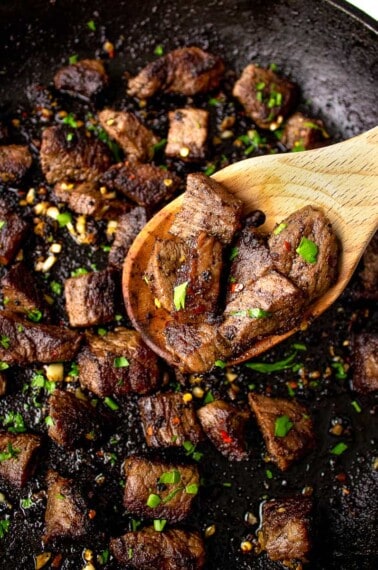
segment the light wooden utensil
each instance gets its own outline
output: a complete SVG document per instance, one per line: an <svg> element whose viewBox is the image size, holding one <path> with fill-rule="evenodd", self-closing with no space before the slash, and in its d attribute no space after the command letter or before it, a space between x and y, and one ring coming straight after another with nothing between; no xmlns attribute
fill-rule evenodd
<svg viewBox="0 0 378 570"><path fill-rule="evenodd" d="M369 241L378 227L378 127L344 142L310 151L250 158L231 165L212 176L245 204L245 214L257 209L262 210L266 215L266 222L261 228L269 232L287 216L306 205L319 206L330 220L341 244L338 280L324 295L309 306L303 317L302 325L283 334L268 336L256 342L246 351L229 362L233 364L245 361L260 354L288 337L325 311L340 295L348 283ZM182 195L170 203L153 217L136 238L124 263L123 276L123 293L129 317L148 345L163 358L172 363L172 357L165 347L164 330L169 317L168 313L156 307L154 298L143 278L156 238L169 238L169 229L182 201Z"/></svg>

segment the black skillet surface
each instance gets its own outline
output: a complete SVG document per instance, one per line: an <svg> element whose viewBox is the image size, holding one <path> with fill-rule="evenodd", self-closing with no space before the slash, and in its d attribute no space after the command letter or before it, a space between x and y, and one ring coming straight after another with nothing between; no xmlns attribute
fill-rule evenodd
<svg viewBox="0 0 378 570"><path fill-rule="evenodd" d="M113 89L107 96L107 102L126 106L122 76L125 70L134 73L154 56L155 45L162 44L166 51L182 45L197 44L223 56L229 68L239 72L249 61L257 61L263 65L273 62L302 87L302 106L324 119L334 139L346 138L376 125L377 46L373 21L339 2L289 0L267 1L233 1L121 2L79 1L16 1L0 3L0 114L20 117L26 103L25 91L30 82L50 83L55 70L74 52L81 57L104 56L102 46L106 38L115 44L116 57L109 62ZM264 446L255 425L250 426L251 459L239 465L230 464L208 445L203 445L204 456L200 465L205 481L196 508L186 526L202 530L213 523L217 532L206 541L208 557L207 568L213 570L248 569L280 569L263 555L257 558L241 553L240 543L253 535L257 527L244 521L248 511L258 516L260 502L265 498L287 496L311 486L314 498L314 548L309 570L369 570L377 567L377 549L374 530L377 520L377 473L373 468L374 448L374 397L359 397L351 391L348 378L337 378L337 356L343 364L350 362L349 340L353 331L377 329L377 316L372 305L358 298L359 283L357 278L341 301L325 314L312 327L267 355L266 360L276 361L291 352L293 342L306 343L307 350L296 357L306 371L304 378L292 370L266 375L249 372L242 366L235 368L239 388L238 399L242 403L249 388L287 396L287 381L299 381L297 396L311 408L317 429L318 447L309 457L283 474L263 460ZM0 542L0 569L30 569L34 567L33 555L42 552L45 471L48 466L56 468L64 475L73 475L85 488L96 511L96 532L78 545L51 544L46 550L63 555L61 569L79 569L83 567L82 550L90 547L96 555L107 549L109 535L117 536L129 528L130 518L122 511L121 463L126 454L144 446L135 412L135 401L131 399L114 415L118 424L116 432L97 446L67 454L46 441L47 454L35 476L21 493L23 499L41 491L41 498L29 509L19 509L20 496L3 484L0 490L14 508L0 501L0 519L11 518L11 530ZM0 418L9 410L22 410L28 429L45 434L44 408L36 408L30 390L22 394L22 387L30 378L31 370L12 370L9 394L0 402ZM66 266L57 267L51 274L54 279L62 281L72 268L95 261L99 268L107 262L100 253L76 247L62 231L60 238L66 240ZM330 449L341 439L329 434L329 428L339 418L345 429L342 439L349 446L341 457L330 454ZM227 390L224 371L204 378L202 385L211 388L214 395L225 395ZM65 319L61 299L57 299L55 319ZM158 112L154 120L158 132L164 133L164 120ZM112 560L103 566L95 560L96 568L119 568ZM32 263L34 254L25 247L26 261ZM16 205L16 193L10 192L5 198ZM86 22L96 21L96 32L89 31ZM351 403L357 400L363 411L359 414ZM22 131L14 137L22 141L27 132ZM39 394L38 399L44 404L47 395ZM99 485L100 475L105 475L105 483ZM30 243L30 250L38 246L38 241Z"/></svg>

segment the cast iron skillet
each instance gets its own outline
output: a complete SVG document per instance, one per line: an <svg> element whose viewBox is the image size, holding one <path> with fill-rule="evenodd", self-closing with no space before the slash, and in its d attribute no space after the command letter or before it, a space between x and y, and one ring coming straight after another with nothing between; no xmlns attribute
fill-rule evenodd
<svg viewBox="0 0 378 570"><path fill-rule="evenodd" d="M116 45L116 58L109 62L114 87L110 97L116 104L124 98L123 72L134 73L152 58L155 45L162 44L166 51L187 44L196 44L223 56L229 68L239 71L252 60L267 65L273 61L302 88L302 100L315 115L323 118L335 140L349 137L376 125L377 49L377 26L371 19L340 1L310 0L235 0L119 1L79 0L33 1L7 0L0 3L0 113L8 115L23 109L26 88L32 82L49 83L55 70L74 52L82 57L103 56L101 47L106 38ZM372 470L374 397L358 397L352 393L347 380L338 379L333 375L298 390L299 399L311 406L317 428L319 442L317 451L283 475L262 460L264 448L256 427L252 425L250 438L251 460L240 465L230 464L209 446L204 446L205 455L200 467L207 484L187 525L202 530L214 523L218 531L207 541L208 569L219 570L260 568L269 570L281 568L263 555L257 558L241 554L240 543L257 529L243 521L247 510L258 516L259 505L264 498L286 496L310 486L314 489L314 548L309 570L366 570L374 568L377 552L374 529L377 513L377 473ZM44 475L47 463L66 475L74 473L76 478L93 489L99 533L77 545L53 545L49 550L63 553L63 568L80 569L84 564L80 554L85 546L97 552L107 548L109 534L115 536L127 530L130 520L122 511L120 482L122 457L139 447L143 439L130 411L135 403L131 402L126 414L118 412L120 441L105 449L117 453L116 465L100 463L93 450L63 454L48 442L49 457L23 492L21 497L45 488ZM309 350L301 357L306 369L324 371L330 363L332 351L347 362L350 357L347 343L352 331L376 329L377 316L367 302L358 300L357 280L338 304L320 318L309 331L296 336L295 340L306 344ZM40 540L43 530L43 500L30 510L18 509L18 495L4 485L0 489L13 503L12 532L0 541L0 569L13 568L20 570L34 568L32 555L41 552ZM298 378L290 371L263 376L239 367L237 371L242 396L253 383L256 390L287 396L286 382ZM348 451L340 457L331 456L328 451L337 441L328 431L336 417L343 421ZM0 416L18 404L23 380L22 371L14 371L9 395L0 404ZM273 362L288 354L294 341L290 340L267 356ZM207 377L216 393L223 394L222 372ZM101 469L106 475L106 483L98 490L92 481ZM85 23L93 19L98 23L96 32L91 32ZM358 415L351 404L357 398L363 410ZM6 510L4 503L0 503L0 519ZM79 263L81 253L72 251ZM272 472L273 479L267 478L266 469ZM119 568L113 561L106 568Z"/></svg>

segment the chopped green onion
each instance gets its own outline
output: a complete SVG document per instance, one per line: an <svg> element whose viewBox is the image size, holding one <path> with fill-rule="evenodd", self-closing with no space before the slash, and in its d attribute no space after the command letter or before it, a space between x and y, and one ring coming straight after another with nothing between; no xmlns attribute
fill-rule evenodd
<svg viewBox="0 0 378 570"><path fill-rule="evenodd" d="M3 335L2 334L0 338L0 342L1 346L5 349L8 349L10 346L10 338L7 336Z"/></svg>
<svg viewBox="0 0 378 570"><path fill-rule="evenodd" d="M239 248L237 247L233 247L230 254L229 259L231 261L232 261L238 256L239 252Z"/></svg>
<svg viewBox="0 0 378 570"><path fill-rule="evenodd" d="M208 404L214 401L214 397L211 391L208 391L204 399L204 403L207 404Z"/></svg>
<svg viewBox="0 0 378 570"><path fill-rule="evenodd" d="M7 362L0 361L0 371L3 371L9 368L9 364L5 363Z"/></svg>
<svg viewBox="0 0 378 570"><path fill-rule="evenodd" d="M348 447L348 445L343 442L340 442L334 446L331 450L330 453L331 453L338 456L345 452Z"/></svg>
<svg viewBox="0 0 378 570"><path fill-rule="evenodd" d="M70 213L66 212L58 214L57 218L56 218L61 228L65 227L66 225L72 221L72 217Z"/></svg>
<svg viewBox="0 0 378 570"><path fill-rule="evenodd" d="M273 234L275 235L279 235L285 228L286 230L287 224L282 222L273 230Z"/></svg>
<svg viewBox="0 0 378 570"><path fill-rule="evenodd" d="M272 479L273 478L273 474L271 470L267 469L266 472L266 476L268 479Z"/></svg>
<svg viewBox="0 0 378 570"><path fill-rule="evenodd" d="M265 82L258 82L256 85L256 90L258 91L262 91L265 87L266 86Z"/></svg>
<svg viewBox="0 0 378 570"><path fill-rule="evenodd" d="M0 462L6 461L17 457L21 450L13 448L12 444L9 442L7 445L7 449L8 451L1 452L0 455Z"/></svg>
<svg viewBox="0 0 378 570"><path fill-rule="evenodd" d="M123 356L119 357L114 358L113 364L115 368L121 368L128 367L130 364L127 358Z"/></svg>
<svg viewBox="0 0 378 570"><path fill-rule="evenodd" d="M61 295L63 289L62 284L56 281L52 281L50 284L50 288L53 293L57 295Z"/></svg>
<svg viewBox="0 0 378 570"><path fill-rule="evenodd" d="M119 405L111 398L109 397L105 397L104 400L104 404L108 406L111 410L115 411L119 409Z"/></svg>
<svg viewBox="0 0 378 570"><path fill-rule="evenodd" d="M74 377L78 377L79 375L79 369L78 365L74 362L72 362L71 365L71 367L68 373L69 376Z"/></svg>
<svg viewBox="0 0 378 570"><path fill-rule="evenodd" d="M293 343L292 346L295 350L303 351L307 351L307 348L305 344L303 343Z"/></svg>
<svg viewBox="0 0 378 570"><path fill-rule="evenodd" d="M305 261L312 264L316 264L318 253L318 246L311 240L305 237L302 237L298 247L296 251Z"/></svg>
<svg viewBox="0 0 378 570"><path fill-rule="evenodd" d="M275 428L274 435L277 437L285 437L289 432L292 428L294 424L290 421L290 418L286 415L285 415L278 417L275 421Z"/></svg>
<svg viewBox="0 0 378 570"><path fill-rule="evenodd" d="M351 404L357 413L361 413L362 411L362 409L360 405L357 401L356 402L355 400L351 402Z"/></svg>
<svg viewBox="0 0 378 570"><path fill-rule="evenodd" d="M95 20L91 20L87 22L87 26L90 30L94 32L95 30L96 32L96 23L93 21Z"/></svg>
<svg viewBox="0 0 378 570"><path fill-rule="evenodd" d="M293 368L294 364L293 362L297 355L297 352L295 351L286 358L286 359L272 363L258 362L249 362L245 364L246 367L261 373L268 373Z"/></svg>
<svg viewBox="0 0 378 570"><path fill-rule="evenodd" d="M163 500L163 504L165 504L169 502L180 492L184 490L184 487L180 486L171 491Z"/></svg>
<svg viewBox="0 0 378 570"><path fill-rule="evenodd" d="M7 519L2 519L4 520L0 520L0 539L2 539L4 538L6 533L8 533L10 525L10 521Z"/></svg>
<svg viewBox="0 0 378 570"><path fill-rule="evenodd" d="M37 309L33 309L29 311L28 310L27 317L28 319L33 322L37 322L36 323L41 321L43 315L41 311Z"/></svg>
<svg viewBox="0 0 378 570"><path fill-rule="evenodd" d="M160 150L164 148L167 142L167 140L168 139L164 138L160 140L160 141L153 145L153 152L155 153Z"/></svg>
<svg viewBox="0 0 378 570"><path fill-rule="evenodd" d="M181 475L179 471L177 470L173 470L171 471L162 473L162 474L159 479L159 483L168 484L175 484L181 481Z"/></svg>
<svg viewBox="0 0 378 570"><path fill-rule="evenodd" d="M8 411L3 420L3 426L7 428L8 432L16 434L17 433L22 433L26 432L26 428L22 414L18 412Z"/></svg>
<svg viewBox="0 0 378 570"><path fill-rule="evenodd" d="M110 555L110 551L108 549L104 549L98 556L98 560L101 565L105 565L109 560Z"/></svg>
<svg viewBox="0 0 378 570"><path fill-rule="evenodd" d="M78 128L78 123L72 113L68 113L62 120L62 123L67 125L71 127L72 128Z"/></svg>
<svg viewBox="0 0 378 570"><path fill-rule="evenodd" d="M161 499L159 495L152 493L148 496L147 500L146 505L151 508L155 508L160 505L161 501Z"/></svg>
<svg viewBox="0 0 378 570"><path fill-rule="evenodd" d="M154 54L158 56L162 56L164 53L164 49L162 45L160 44L156 46L154 50Z"/></svg>
<svg viewBox="0 0 378 570"><path fill-rule="evenodd" d="M46 426L50 427L54 426L54 421L52 417L50 416L46 416L44 421L45 421Z"/></svg>
<svg viewBox="0 0 378 570"><path fill-rule="evenodd" d="M214 366L224 369L227 365L228 364L224 361L219 359L214 362Z"/></svg>
<svg viewBox="0 0 378 570"><path fill-rule="evenodd" d="M34 505L34 503L30 497L22 499L21 498L20 504L21 508L26 509L28 509Z"/></svg>
<svg viewBox="0 0 378 570"><path fill-rule="evenodd" d="M336 374L335 375L337 379L341 379L342 380L347 378L347 374L345 370L344 366L342 362L332 362L330 366L336 370Z"/></svg>
<svg viewBox="0 0 378 570"><path fill-rule="evenodd" d="M165 526L166 526L167 520L163 519L160 520L158 519L153 520L154 530L158 532L162 532ZM130 558L133 556L129 557Z"/></svg>
<svg viewBox="0 0 378 570"><path fill-rule="evenodd" d="M100 326L97 330L97 334L102 337L106 336L108 331L105 329L101 327Z"/></svg>
<svg viewBox="0 0 378 570"><path fill-rule="evenodd" d="M4 220L0 220L0 230L6 225L6 221Z"/></svg>
<svg viewBox="0 0 378 570"><path fill-rule="evenodd" d="M186 294L189 281L187 281L175 287L174 288L174 305L176 310L178 311L182 309L185 309L185 306Z"/></svg>
<svg viewBox="0 0 378 570"><path fill-rule="evenodd" d="M185 492L188 494L196 495L197 494L199 489L198 485L193 483L194 484L190 484L185 487Z"/></svg>
<svg viewBox="0 0 378 570"><path fill-rule="evenodd" d="M88 270L84 268L80 267L72 271L71 272L71 277L77 277L88 274Z"/></svg>
<svg viewBox="0 0 378 570"><path fill-rule="evenodd" d="M211 176L216 170L216 166L215 164L211 164L207 166L204 172L205 175L207 176Z"/></svg>
<svg viewBox="0 0 378 570"><path fill-rule="evenodd" d="M68 59L70 65L75 64L76 64L78 60L78 55L76 54L72 54L74 55L71 55Z"/></svg>

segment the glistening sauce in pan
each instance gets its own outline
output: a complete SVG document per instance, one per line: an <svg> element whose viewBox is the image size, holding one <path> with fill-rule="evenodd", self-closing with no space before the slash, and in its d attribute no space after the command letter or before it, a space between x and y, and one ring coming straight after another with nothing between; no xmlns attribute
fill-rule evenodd
<svg viewBox="0 0 378 570"><path fill-rule="evenodd" d="M317 440L316 449L282 474L269 459L261 435L254 421L250 421L247 432L249 458L241 463L230 463L207 441L198 445L198 464L202 483L191 514L181 526L199 531L204 538L207 556L206 568L279 568L264 555L257 556L254 547L261 502L271 498L281 498L300 493L314 498L313 545L309 568L333 568L340 554L349 555L345 568L369 568L374 554L374 531L371 526L377 465L372 447L374 416L373 395L362 396L351 390L352 364L350 345L354 332L375 330L377 318L373 304L359 295L361 284L357 277L343 298L313 325L261 359L260 372L244 366L219 369L205 375L187 377L185 388L177 381L172 370L167 369L169 383L162 389L189 395L197 408L213 399L223 399L242 407L246 406L248 393L261 393L288 398L296 397L310 409L314 422ZM47 402L55 387L47 379L42 365L6 368L7 394L0 399L0 415L5 429L13 428L43 435L43 453L35 474L19 492L4 482L1 487L2 567L25 568L42 563L39 556L46 551L49 567L82 568L90 561L97 568L120 568L109 553L109 539L143 526L142 520L127 513L122 505L124 483L123 460L133 453L148 453L138 413L138 397L134 395L121 399L102 400L79 388L77 362L65 362L62 387L90 400L97 400L96 408L110 415L112 427L98 441L69 451L54 444L46 434L49 422ZM62 286L68 277L101 270L107 266L109 249L114 238L115 221L96 221L88 217L84 220L64 206L59 208L60 219L48 214L48 207L55 207L50 185L43 179L36 160L42 128L64 122L68 136L93 124L93 107L69 97L56 94L52 97L43 89L34 92L32 105L6 118L10 143L28 142L34 154L34 168L23 183L0 192L6 204L32 226L29 242L22 248L25 263L34 271L37 282L47 297L53 324L68 324ZM208 174L230 162L252 155L286 150L280 139L280 130L258 130L230 94L235 75L231 73L218 90L192 97L190 104L210 112L209 147L207 158L191 163L164 156L164 143L155 149L154 162L175 172L184 180L185 173L200 170ZM53 469L83 485L88 506L88 515L94 524L92 533L78 541L56 540L42 548L46 494L45 476L48 469ZM184 97L161 95L155 101L139 102L129 97L115 102L109 97L98 106L130 109L163 140L167 133L167 112L184 106L190 101ZM118 325L130 326L119 299L114 321L93 328L101 337ZM158 454L166 460L187 460L185 449L169 449ZM61 244L61 252L56 246L56 261L50 268L44 264L54 244Z"/></svg>

